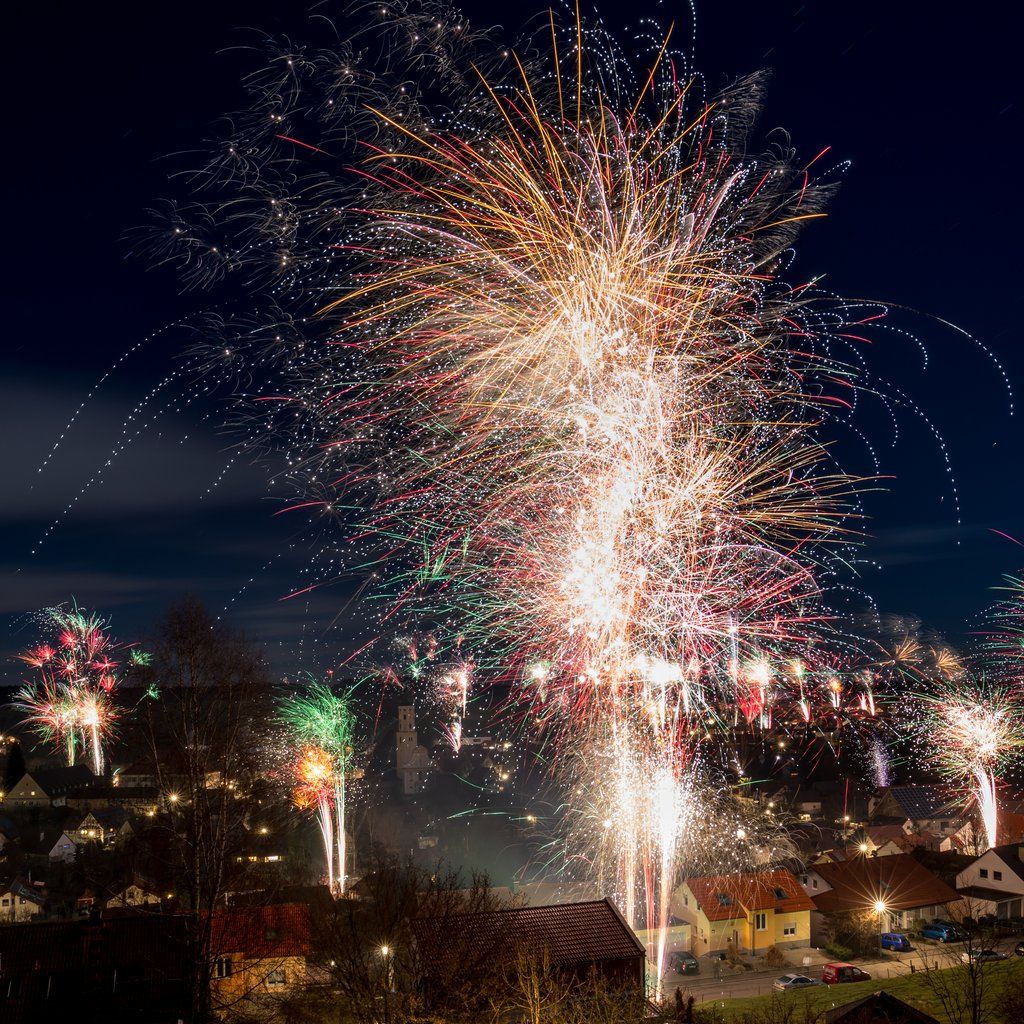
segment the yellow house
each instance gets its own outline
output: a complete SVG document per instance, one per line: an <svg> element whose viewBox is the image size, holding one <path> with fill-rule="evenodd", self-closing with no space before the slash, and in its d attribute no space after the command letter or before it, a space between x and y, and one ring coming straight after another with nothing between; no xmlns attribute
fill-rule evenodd
<svg viewBox="0 0 1024 1024"><path fill-rule="evenodd" d="M810 914L815 905L792 873L786 870L709 876L687 879L675 893L674 914L692 925L692 952L697 955L727 950L731 942L740 953L755 955L765 952L769 947L790 948L808 945L810 940Z"/></svg>

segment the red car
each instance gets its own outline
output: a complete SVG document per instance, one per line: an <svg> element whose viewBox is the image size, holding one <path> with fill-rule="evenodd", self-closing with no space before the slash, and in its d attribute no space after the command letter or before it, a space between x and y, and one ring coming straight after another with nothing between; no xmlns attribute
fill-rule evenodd
<svg viewBox="0 0 1024 1024"><path fill-rule="evenodd" d="M832 984L870 980L870 974L850 964L838 962L826 964L822 967L821 980L827 984Z"/></svg>

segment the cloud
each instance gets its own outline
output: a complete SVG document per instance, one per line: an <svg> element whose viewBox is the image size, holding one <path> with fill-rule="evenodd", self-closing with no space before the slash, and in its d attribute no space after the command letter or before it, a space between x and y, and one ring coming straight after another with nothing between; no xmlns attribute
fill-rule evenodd
<svg viewBox="0 0 1024 1024"><path fill-rule="evenodd" d="M4 499L0 507L0 519L37 518L44 521L70 517L94 518L150 510L224 504L247 494L255 500L265 492L264 474L243 459L232 463L230 439L218 437L210 423L202 423L199 410L158 412L169 396L140 405L138 396L103 390L75 415L86 394L63 386L40 385L37 380L11 379L0 384L0 436L7 439L3 459Z"/></svg>

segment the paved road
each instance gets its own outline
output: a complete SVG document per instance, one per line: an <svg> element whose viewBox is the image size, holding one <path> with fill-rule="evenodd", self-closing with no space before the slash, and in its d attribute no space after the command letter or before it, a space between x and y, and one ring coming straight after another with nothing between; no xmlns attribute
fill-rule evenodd
<svg viewBox="0 0 1024 1024"><path fill-rule="evenodd" d="M761 995L771 992L774 978L786 973L800 973L812 978L820 978L821 964L831 961L823 951L811 950L793 950L788 954L794 965L786 969L759 970L736 975L723 967L721 979L715 979L713 962L702 957L700 975L681 976L669 971L664 978L664 990L668 999L673 998L676 986L693 994L698 1003L712 1000ZM959 943L944 944L924 944L907 953L892 953L888 959L858 960L855 964L876 979L888 978L911 973L911 969L922 970L926 961L929 966L948 967L957 962L963 946ZM1009 939L996 946L1012 956L1017 939ZM806 966L801 964L804 955L809 955L813 962Z"/></svg>

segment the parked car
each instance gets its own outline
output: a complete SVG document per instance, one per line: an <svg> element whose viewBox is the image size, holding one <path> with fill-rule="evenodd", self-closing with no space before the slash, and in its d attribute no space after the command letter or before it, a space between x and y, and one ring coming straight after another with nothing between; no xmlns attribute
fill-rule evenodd
<svg viewBox="0 0 1024 1024"><path fill-rule="evenodd" d="M1024 942L1020 942L1015 946L1014 953L1019 957L1024 957Z"/></svg>
<svg viewBox="0 0 1024 1024"><path fill-rule="evenodd" d="M881 936L881 948L901 952L911 950L912 946L907 936L901 933L883 933Z"/></svg>
<svg viewBox="0 0 1024 1024"><path fill-rule="evenodd" d="M826 984L834 984L870 980L870 974L848 963L838 962L823 965L821 975L821 981Z"/></svg>
<svg viewBox="0 0 1024 1024"><path fill-rule="evenodd" d="M680 974L695 974L699 973L699 962L690 952L682 951L669 953L668 961L671 968Z"/></svg>
<svg viewBox="0 0 1024 1024"><path fill-rule="evenodd" d="M784 975L775 979L773 986L775 990L786 991L805 988L811 986L820 986L824 983L819 979L814 979L801 975Z"/></svg>
<svg viewBox="0 0 1024 1024"><path fill-rule="evenodd" d="M933 939L944 943L958 941L962 941L967 935L955 925L948 923L935 923L924 926L921 930L922 937Z"/></svg>
<svg viewBox="0 0 1024 1024"><path fill-rule="evenodd" d="M1000 951L989 949L965 951L961 952L961 959L963 963L977 962L1000 961L1008 959L1008 954Z"/></svg>

